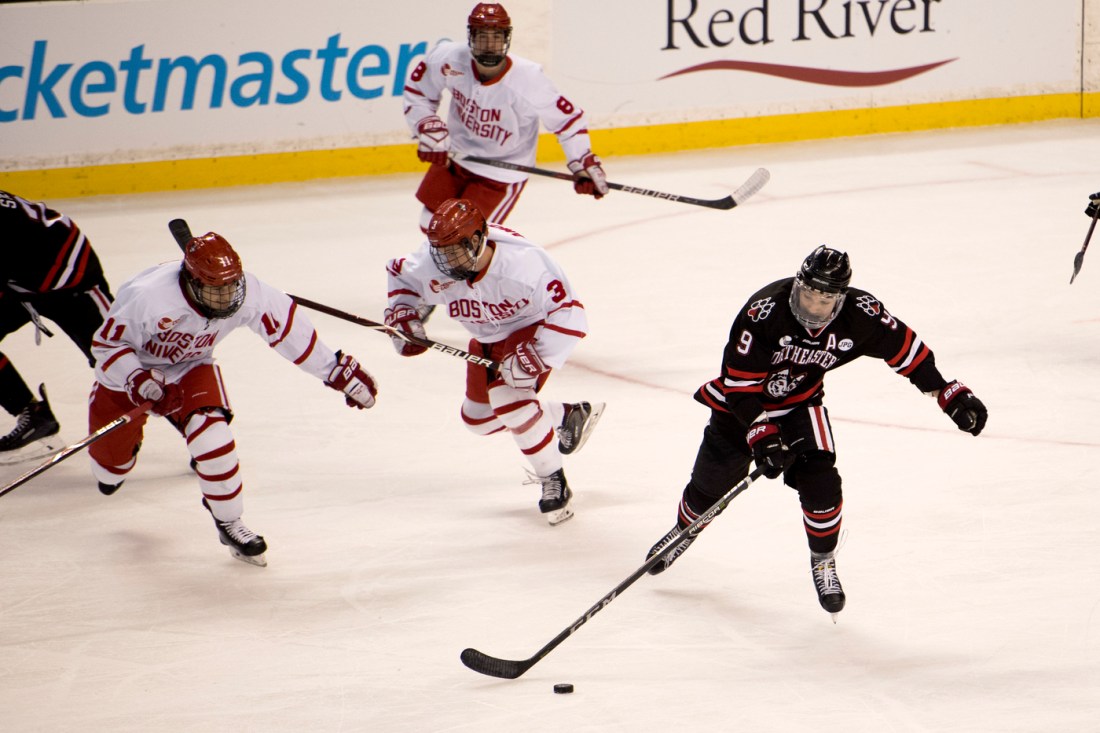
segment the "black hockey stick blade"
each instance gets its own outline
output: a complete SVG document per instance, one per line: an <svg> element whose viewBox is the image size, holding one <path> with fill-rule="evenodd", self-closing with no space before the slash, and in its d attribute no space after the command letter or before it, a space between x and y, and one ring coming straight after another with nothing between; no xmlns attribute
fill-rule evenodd
<svg viewBox="0 0 1100 733"><path fill-rule="evenodd" d="M697 535L701 529L728 505L730 501L745 490L763 474L763 469L757 466L751 473L725 494L712 506L678 535L674 537L658 552L648 558L646 562L596 603L531 657L524 660L508 660L494 657L472 648L464 649L460 656L462 663L473 671L489 676L507 679L517 679L610 603L631 585L644 575L678 545L677 538L687 535Z"/></svg>
<svg viewBox="0 0 1100 733"><path fill-rule="evenodd" d="M718 199L703 199L677 194L672 194L645 188L610 182L606 183L610 189L661 199L721 210L731 209L743 203L761 189L770 180L770 174L765 168L759 168L731 195ZM573 180L572 174L475 156L452 156L455 160L472 162L499 168L529 173L569 181Z"/></svg>
<svg viewBox="0 0 1100 733"><path fill-rule="evenodd" d="M193 237L188 223L183 219L178 218L170 221L168 225L171 232L178 245L182 250Z"/></svg>
<svg viewBox="0 0 1100 733"><path fill-rule="evenodd" d="M1081 249L1075 256L1074 261L1074 267L1070 282L1071 285L1080 271L1083 264L1083 260L1088 246L1096 225L1098 217L1100 217L1100 206L1098 206L1096 211L1093 216L1090 226Z"/></svg>

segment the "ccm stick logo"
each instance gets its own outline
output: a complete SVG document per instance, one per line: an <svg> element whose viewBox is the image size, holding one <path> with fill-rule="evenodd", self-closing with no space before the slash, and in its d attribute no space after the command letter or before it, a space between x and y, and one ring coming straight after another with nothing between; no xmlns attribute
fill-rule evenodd
<svg viewBox="0 0 1100 733"><path fill-rule="evenodd" d="M588 621L597 613L602 610L616 598L617 592L612 592L591 609L576 623L569 629L570 634L575 632L581 626Z"/></svg>
<svg viewBox="0 0 1100 733"><path fill-rule="evenodd" d="M496 365L492 361L467 352L462 351L453 347L438 343L432 343L431 348L449 355L456 355L466 360L476 364L492 368Z"/></svg>

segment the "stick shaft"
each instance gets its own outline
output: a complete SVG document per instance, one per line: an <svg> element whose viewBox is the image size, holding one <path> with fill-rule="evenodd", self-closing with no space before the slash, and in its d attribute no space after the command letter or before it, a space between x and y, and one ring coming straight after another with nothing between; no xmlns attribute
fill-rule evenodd
<svg viewBox="0 0 1100 733"><path fill-rule="evenodd" d="M394 328L335 308L297 295L289 295L293 300L302 306L369 328L397 337L414 344L471 362L490 369L499 370L501 366L499 362L444 344L428 339L421 339Z"/></svg>
<svg viewBox="0 0 1100 733"><path fill-rule="evenodd" d="M470 648L463 651L460 658L465 665L474 671L491 676L513 679L521 675L547 655L652 568L679 544L675 536L664 547L596 603L531 657L525 660L511 660L499 659ZM696 536L703 527L728 505L730 501L745 490L763 474L763 469L757 466L750 474L725 494L713 505L680 533L677 537Z"/></svg>
<svg viewBox="0 0 1100 733"><path fill-rule="evenodd" d="M64 448L44 462L19 477L0 489L0 496L5 495L84 448L99 440L111 432L130 422L150 409L153 403L148 401L141 404L95 431L81 440Z"/></svg>

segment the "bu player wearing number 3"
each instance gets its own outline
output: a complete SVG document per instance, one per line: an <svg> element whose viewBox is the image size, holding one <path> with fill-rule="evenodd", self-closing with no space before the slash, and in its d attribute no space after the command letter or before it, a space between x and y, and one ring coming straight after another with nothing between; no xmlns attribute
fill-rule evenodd
<svg viewBox="0 0 1100 733"><path fill-rule="evenodd" d="M937 368L932 351L910 328L889 313L873 294L849 286L852 272L847 254L821 245L805 259L796 275L772 283L753 295L736 315L723 356L721 376L701 386L694 398L712 409L689 481L680 500L676 526L650 550L650 557L673 540L678 545L649 571L653 574L665 571L696 538L674 539L678 532L699 517L729 489L747 475L749 462L754 460L768 478L784 477L784 482L798 492L811 559L812 575L821 606L835 616L845 605L845 595L836 572L835 554L841 524L843 500L828 412L823 403L825 374L862 356L876 357L933 399L960 429L977 437L986 423L987 409L970 390L958 381L946 381Z"/></svg>
<svg viewBox="0 0 1100 733"><path fill-rule="evenodd" d="M410 337L426 338L420 314L424 306L438 306L472 335L468 352L501 363L499 372L468 361L465 399L460 410L463 423L478 436L508 431L534 471L531 482L541 486L539 509L553 526L573 516L568 504L572 495L564 474L562 455L574 453L584 445L603 410L603 405L584 402L566 404L540 399L539 393L553 369L562 367L587 330L586 313L560 266L541 248L515 232L488 223L477 207L468 200L446 200L429 222L426 240L417 251L388 262L388 306L384 323ZM394 335L394 345L401 356L416 356L427 348Z"/></svg>
<svg viewBox="0 0 1100 733"><path fill-rule="evenodd" d="M593 154L583 111L559 92L537 64L509 53L513 23L502 4L478 2L468 17L468 43L441 41L412 71L404 89L404 117L418 144L418 158L431 164L415 196L424 204L420 224L422 232L445 199L462 198L473 202L491 223L502 224L516 204L528 178L527 174L471 162L452 163L448 155L470 155L527 166L534 165L540 123L556 136L566 156L577 193L601 197L609 191L600 160ZM445 121L437 115L444 90L450 92L450 110Z"/></svg>
<svg viewBox="0 0 1100 733"><path fill-rule="evenodd" d="M322 342L307 317L288 296L243 270L240 258L229 243L218 234L209 233L186 242L182 262L170 262L147 269L123 285L93 343L97 381L91 394L89 423L93 432L140 405L150 403L153 414L164 417L184 436L203 496L202 504L212 515L220 540L236 558L254 565L265 565L266 541L242 523L243 486L230 422L233 416L223 379L214 358L214 347L238 327L246 326L266 340L275 352L341 393L349 406L361 409L373 407L377 390L374 380L351 355L335 352ZM93 474L103 494L113 495L136 465L146 419L144 414L89 446Z"/></svg>

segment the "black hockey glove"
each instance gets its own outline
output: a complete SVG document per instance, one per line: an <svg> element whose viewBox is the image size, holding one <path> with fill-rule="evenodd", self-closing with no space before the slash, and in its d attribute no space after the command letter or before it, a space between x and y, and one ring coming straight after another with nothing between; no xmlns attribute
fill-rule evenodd
<svg viewBox="0 0 1100 733"><path fill-rule="evenodd" d="M787 450L777 425L765 421L753 424L748 431L746 437L747 442L753 452L754 459L758 467L763 468L764 475L771 480L783 474Z"/></svg>
<svg viewBox="0 0 1100 733"><path fill-rule="evenodd" d="M986 407L966 386L957 381L952 381L941 390L938 399L938 403L943 410L955 422L959 429L970 433L975 436L979 435L986 423L988 414Z"/></svg>
<svg viewBox="0 0 1100 733"><path fill-rule="evenodd" d="M1089 203L1085 211L1086 215L1092 218L1097 218L1097 212L1100 207L1100 192L1089 195Z"/></svg>

